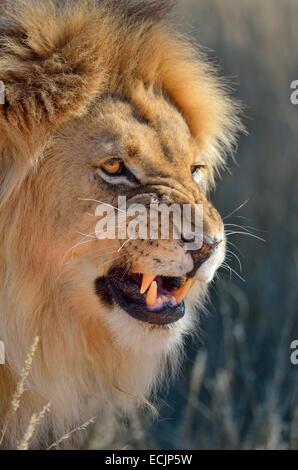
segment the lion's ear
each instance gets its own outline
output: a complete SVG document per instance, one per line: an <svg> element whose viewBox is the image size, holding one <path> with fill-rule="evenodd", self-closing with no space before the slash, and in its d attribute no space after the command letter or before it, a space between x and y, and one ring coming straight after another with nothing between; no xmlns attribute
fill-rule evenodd
<svg viewBox="0 0 298 470"><path fill-rule="evenodd" d="M37 127L53 129L71 116L83 113L96 94L100 93L105 77L101 56L102 41L98 26L98 12L90 6L84 8L78 5L59 10L51 0L42 1L16 2L14 7L7 8L0 20L0 34L1 38L0 53L0 79L5 87L5 104L1 108L1 123L2 131L9 135L11 128L20 132L31 132Z"/></svg>

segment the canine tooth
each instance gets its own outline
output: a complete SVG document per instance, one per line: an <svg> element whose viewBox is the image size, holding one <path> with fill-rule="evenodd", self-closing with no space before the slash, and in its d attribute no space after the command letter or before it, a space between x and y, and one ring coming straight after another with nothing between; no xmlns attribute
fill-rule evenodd
<svg viewBox="0 0 298 470"><path fill-rule="evenodd" d="M157 275L152 275L145 273L143 275L141 288L140 291L141 294L144 294L150 286L153 281L155 280L156 276Z"/></svg>
<svg viewBox="0 0 298 470"><path fill-rule="evenodd" d="M189 278L182 287L173 292L173 296L174 296L177 302L177 304L181 303L185 298L187 296L188 292L193 285L194 281L194 279L193 278Z"/></svg>
<svg viewBox="0 0 298 470"><path fill-rule="evenodd" d="M157 294L158 290L156 281L152 281L152 282L148 291L146 299L146 304L149 306L154 306L156 303L157 298Z"/></svg>

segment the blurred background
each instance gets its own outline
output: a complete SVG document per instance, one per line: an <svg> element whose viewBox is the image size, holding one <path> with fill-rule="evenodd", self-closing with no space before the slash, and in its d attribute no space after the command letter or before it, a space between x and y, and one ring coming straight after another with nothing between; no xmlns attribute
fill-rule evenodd
<svg viewBox="0 0 298 470"><path fill-rule="evenodd" d="M177 21L194 42L200 44L211 60L219 66L221 74L229 78L237 96L245 105L245 124L250 135L241 137L236 163L230 162L230 172L225 174L213 197L216 206L224 217L229 240L228 267L222 268L212 288L208 314L202 318L200 335L196 340L186 339L186 355L179 378L171 384L168 391L162 391L158 404L159 414L155 419L138 416L131 420L112 443L108 431L99 438L95 431L89 440L89 447L117 448L141 449L298 449L298 367L290 364L290 343L298 337L298 151L298 107L290 103L290 83L298 78L298 0L178 0Z"/></svg>

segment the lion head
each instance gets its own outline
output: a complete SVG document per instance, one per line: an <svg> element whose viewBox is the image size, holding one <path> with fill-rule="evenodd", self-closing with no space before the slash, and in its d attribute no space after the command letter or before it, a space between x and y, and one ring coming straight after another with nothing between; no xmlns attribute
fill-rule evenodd
<svg viewBox="0 0 298 470"><path fill-rule="evenodd" d="M169 24L166 13L170 2L99 1L61 2L32 0L26 3L7 1L1 12L0 78L5 86L6 102L1 108L0 135L1 152L0 203L1 221L0 250L0 337L6 345L6 366L0 366L1 415L3 419L29 347L35 337L40 336L40 345L35 357L17 425L13 421L6 445L12 446L21 435L31 413L48 401L52 404L51 414L42 427L34 445L39 445L48 435L48 428L56 435L90 414L90 402L94 401L102 413L108 408L122 411L144 402L164 372L164 365L176 358L184 334L192 331L207 293L207 286L225 257L225 237L222 219L207 197L228 152L234 148L236 131L240 128L236 107L210 66ZM203 243L196 249L188 250L186 237L163 239L132 239L126 235L103 239L96 237L97 209L99 204L119 211L118 196L125 197L128 210L134 203L147 207L153 202L202 207Z"/></svg>

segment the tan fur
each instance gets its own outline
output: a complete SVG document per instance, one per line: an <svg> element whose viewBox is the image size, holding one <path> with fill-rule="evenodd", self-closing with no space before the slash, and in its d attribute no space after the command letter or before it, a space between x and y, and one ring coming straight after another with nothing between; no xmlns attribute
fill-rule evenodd
<svg viewBox="0 0 298 470"><path fill-rule="evenodd" d="M122 412L144 402L144 397L149 397L162 375L169 359L174 363L184 334L194 327L190 306L186 318L167 330L153 328L136 321L117 308L111 309L99 301L94 292L94 279L106 273L115 260L111 252L119 247L119 242L92 242L73 250L82 237L79 233L91 233L94 229L94 204L81 199L95 199L115 203L115 191L104 186L99 187L93 173L101 158L112 150L136 168L144 185L163 192L168 201L202 203L206 209L205 230L211 234L224 233L220 217L191 178L189 168L199 154L209 168L206 177L208 188L214 183L214 176L235 144L235 133L240 127L236 108L212 70L182 37L173 32L167 21L142 13L142 7L133 15L109 2L53 2L49 0L7 1L1 12L0 78L6 87L6 104L0 107L0 224L0 338L6 345L6 366L0 366L0 418L3 422L17 378L34 337L39 334L41 341L19 414L6 434L5 447L14 447L24 432L31 413L40 409L47 402L52 402L52 414L38 430L32 445L41 447L49 443L49 436L57 437L90 416L93 400L101 420L107 410ZM183 253L179 267L172 253L173 246L158 243L146 253L149 248L140 242L123 250L123 257L148 267L153 250L163 259L162 271L175 272L183 266ZM189 303L202 304L206 295L206 281L192 288ZM217 268L224 256L223 250L213 265Z"/></svg>

